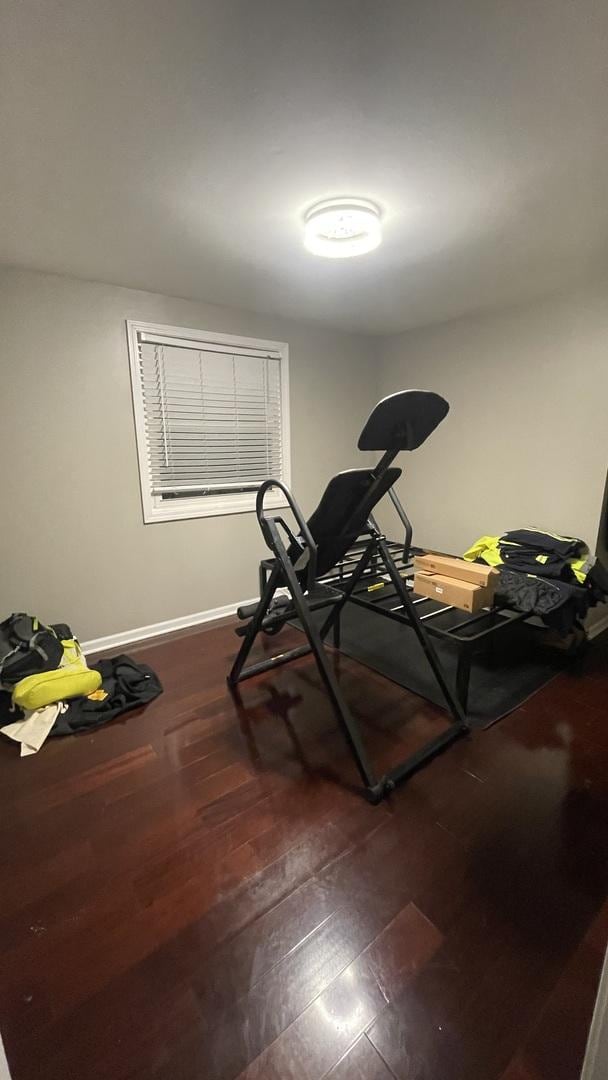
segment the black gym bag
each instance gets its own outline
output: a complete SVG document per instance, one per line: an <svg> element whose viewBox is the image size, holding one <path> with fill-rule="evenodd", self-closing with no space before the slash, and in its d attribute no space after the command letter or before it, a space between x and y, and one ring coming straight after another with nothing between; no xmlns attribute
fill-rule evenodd
<svg viewBox="0 0 608 1080"><path fill-rule="evenodd" d="M24 613L13 613L0 624L0 682L7 688L12 688L23 679L29 676L58 668L62 659L64 650L61 637L73 637L67 626L45 626L37 618Z"/></svg>

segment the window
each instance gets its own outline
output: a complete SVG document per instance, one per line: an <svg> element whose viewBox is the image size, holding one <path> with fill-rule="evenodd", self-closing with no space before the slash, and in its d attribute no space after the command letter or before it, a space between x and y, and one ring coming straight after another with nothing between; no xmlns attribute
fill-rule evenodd
<svg viewBox="0 0 608 1080"><path fill-rule="evenodd" d="M289 484L288 346L284 344L129 321L127 326L144 521L149 522L249 511L255 508L255 493L264 479L275 478ZM268 505L285 505L278 491L268 497Z"/></svg>

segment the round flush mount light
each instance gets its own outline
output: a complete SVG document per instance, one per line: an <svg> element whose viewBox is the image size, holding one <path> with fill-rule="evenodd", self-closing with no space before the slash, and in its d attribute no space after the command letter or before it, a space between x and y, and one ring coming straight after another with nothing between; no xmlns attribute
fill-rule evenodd
<svg viewBox="0 0 608 1080"><path fill-rule="evenodd" d="M314 204L305 214L304 245L313 254L329 258L345 258L360 255L371 251L378 247L382 238L380 215L380 210L374 203L366 199L352 198L334 198Z"/></svg>

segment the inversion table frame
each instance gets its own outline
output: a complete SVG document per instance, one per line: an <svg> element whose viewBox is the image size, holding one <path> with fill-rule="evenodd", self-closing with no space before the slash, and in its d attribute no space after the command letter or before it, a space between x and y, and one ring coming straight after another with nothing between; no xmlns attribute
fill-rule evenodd
<svg viewBox="0 0 608 1080"><path fill-rule="evenodd" d="M358 442L361 450L384 450L383 456L374 469L357 469L336 475L331 481L316 511L307 523L291 492L279 481L269 479L262 484L256 498L256 515L265 540L274 557L263 562L261 569L261 595L258 603L238 610L239 618L249 619L248 625L237 630L244 638L227 680L231 690L245 679L267 672L293 659L312 653L333 709L353 755L368 799L377 803L399 783L469 730L459 701L446 678L433 645L393 557L389 544L374 520L372 510L388 491L406 523L407 518L392 488L401 471L390 466L399 451L417 448L443 419L450 407L438 395L420 391L405 391L382 400L373 411ZM369 761L358 725L344 699L323 642L331 631L334 645L339 648L340 615L372 563L388 576L446 701L451 720L446 730L378 778ZM291 619L299 620L308 642L245 667L249 654L259 632L276 633ZM357 537L362 537L362 546L353 570L339 589L327 582L327 575L344 557ZM265 496L272 487L280 488L300 530L296 538L280 514L269 514L264 507ZM331 608L319 630L311 614L326 607ZM407 557L411 540L409 521L402 555ZM271 607L279 589L288 595Z"/></svg>
<svg viewBox="0 0 608 1080"><path fill-rule="evenodd" d="M419 618L432 638L449 644L456 652L456 692L463 711L467 712L470 687L471 668L474 655L486 645L492 643L510 627L523 622L534 623L535 617L529 613L516 611L503 604L498 604L474 614L459 613L462 617L456 622L451 622L450 613L455 611L454 607L425 596L417 596L413 590L414 570L412 552L404 556L402 542L386 540L399 573L411 597ZM400 602L391 582L383 579L382 571L372 560L357 586L349 595L349 603L402 625L411 625L407 611ZM355 545L329 575L320 582L342 591L359 560L361 545ZM264 565L266 574L271 560L265 560Z"/></svg>

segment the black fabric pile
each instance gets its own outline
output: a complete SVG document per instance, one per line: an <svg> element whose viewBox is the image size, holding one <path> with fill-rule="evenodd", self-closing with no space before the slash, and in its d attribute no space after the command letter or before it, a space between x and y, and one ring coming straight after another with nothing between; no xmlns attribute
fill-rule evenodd
<svg viewBox="0 0 608 1080"><path fill-rule="evenodd" d="M587 545L578 538L564 537L532 529L521 529L507 532L500 537L496 546L502 563L497 565L481 553L477 561L491 562L500 571L500 578L496 591L496 599L512 609L538 615L546 625L566 635L584 619L590 607L608 598L608 573L603 565L589 556Z"/></svg>
<svg viewBox="0 0 608 1080"><path fill-rule="evenodd" d="M124 654L89 665L103 676L100 690L89 697L79 697L67 702L67 710L58 716L50 735L57 736L86 731L106 723L121 714L147 704L161 694L163 689L159 679L153 669Z"/></svg>
<svg viewBox="0 0 608 1080"><path fill-rule="evenodd" d="M590 592L586 587L571 584L560 580L548 579L515 570L498 567L500 576L496 591L496 600L515 610L538 615L546 625L564 635L568 633L581 621L585 618L592 603Z"/></svg>
<svg viewBox="0 0 608 1080"><path fill-rule="evenodd" d="M585 543L578 538L564 537L531 529L521 529L507 532L499 540L500 553L505 564L514 569L525 573L538 574L542 572L542 577L555 578L576 583L577 579L572 567L572 561L582 559L589 553Z"/></svg>
<svg viewBox="0 0 608 1080"><path fill-rule="evenodd" d="M99 671L102 677L102 686L90 697L76 697L66 702L67 709L58 716L49 736L62 736L91 730L104 724L125 712L144 706L160 695L164 689L154 670L124 654L89 665L93 669ZM13 723L23 715L20 709L11 709L11 694L5 691L0 691L0 726Z"/></svg>

